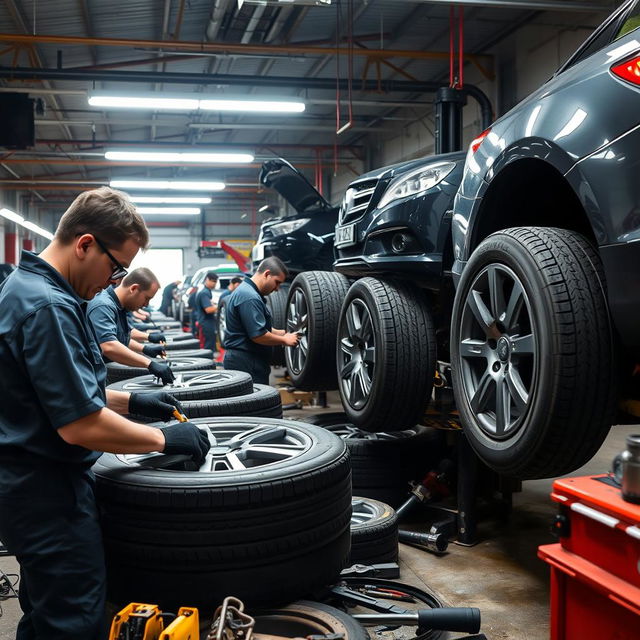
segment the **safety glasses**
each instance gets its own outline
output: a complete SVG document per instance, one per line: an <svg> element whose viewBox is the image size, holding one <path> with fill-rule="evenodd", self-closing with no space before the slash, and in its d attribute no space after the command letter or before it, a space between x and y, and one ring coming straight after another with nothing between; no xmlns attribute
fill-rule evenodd
<svg viewBox="0 0 640 640"><path fill-rule="evenodd" d="M109 257L113 264L113 269L112 273L110 277L111 280L118 280L124 277L128 274L128 270L111 254L104 244L100 241L98 237L92 234L96 242L103 252Z"/></svg>

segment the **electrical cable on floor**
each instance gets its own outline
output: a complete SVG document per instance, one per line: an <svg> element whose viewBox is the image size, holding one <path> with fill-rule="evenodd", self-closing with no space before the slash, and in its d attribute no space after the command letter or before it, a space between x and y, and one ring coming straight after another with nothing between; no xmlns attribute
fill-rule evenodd
<svg viewBox="0 0 640 640"><path fill-rule="evenodd" d="M6 574L0 568L0 617L2 617L3 613L1 602L11 598L18 598L17 586L20 578L18 574Z"/></svg>

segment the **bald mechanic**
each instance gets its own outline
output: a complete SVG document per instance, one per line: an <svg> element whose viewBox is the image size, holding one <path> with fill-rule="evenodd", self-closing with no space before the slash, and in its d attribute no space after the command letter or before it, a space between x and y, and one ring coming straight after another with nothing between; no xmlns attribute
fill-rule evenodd
<svg viewBox="0 0 640 640"><path fill-rule="evenodd" d="M93 327L106 362L111 361L130 366L147 368L151 374L161 379L164 384L172 383L175 378L168 364L155 361L151 359L165 354L163 346L156 344L143 345L137 340L142 337L147 338L146 334L130 328L128 313L148 304L158 291L160 285L152 271L146 268L138 268L127 274L118 286L105 289L98 294L87 304L87 316ZM136 339L131 339L134 330Z"/></svg>
<svg viewBox="0 0 640 640"><path fill-rule="evenodd" d="M0 286L0 378L3 396L0 405L0 538L20 563L19 599L23 614L17 629L17 640L99 640L105 602L105 571L101 530L94 496L92 466L101 452L126 453L164 452L190 455L200 466L210 446L206 435L191 423L179 423L160 429L132 422L119 415L132 412L167 421L177 402L168 393L140 394L105 391L106 370L94 332L86 317L86 302L126 273L128 264L148 242L148 230L126 194L104 187L81 194L63 215L54 238L39 256L23 251L19 267Z"/></svg>
<svg viewBox="0 0 640 640"><path fill-rule="evenodd" d="M250 374L255 382L261 384L269 384L271 347L278 345L293 347L299 341L296 333L288 333L283 329L272 328L271 314L266 304L264 297L277 290L286 279L288 272L281 260L276 257L269 257L262 261L254 275L245 279L226 300L226 316L224 369L244 371Z"/></svg>

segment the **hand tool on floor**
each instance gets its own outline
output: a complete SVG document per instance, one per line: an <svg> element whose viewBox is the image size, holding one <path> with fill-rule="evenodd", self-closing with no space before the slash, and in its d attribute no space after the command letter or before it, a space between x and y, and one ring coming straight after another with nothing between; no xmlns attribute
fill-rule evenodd
<svg viewBox="0 0 640 640"><path fill-rule="evenodd" d="M351 576L364 577L394 578L398 578L400 574L398 563L382 563L369 565L359 564L355 564L341 571L341 577L347 577Z"/></svg>
<svg viewBox="0 0 640 640"><path fill-rule="evenodd" d="M406 611L402 613L380 613L374 614L368 613L351 615L363 625L376 626L380 625L391 626L399 626L414 625L421 629L455 631L474 633L480 632L480 609L469 607L452 607L450 608L422 609L414 611Z"/></svg>
<svg viewBox="0 0 640 640"><path fill-rule="evenodd" d="M444 534L424 533L414 532L403 530L399 530L399 541L403 543L411 545L436 554L441 554L446 552L448 545L448 541Z"/></svg>
<svg viewBox="0 0 640 640"><path fill-rule="evenodd" d="M427 503L442 498L448 497L450 493L449 481L451 473L453 469L453 463L447 459L443 459L438 466L438 469L430 471L420 482L415 482L411 483L411 496L395 511L399 521L402 521L417 505Z"/></svg>

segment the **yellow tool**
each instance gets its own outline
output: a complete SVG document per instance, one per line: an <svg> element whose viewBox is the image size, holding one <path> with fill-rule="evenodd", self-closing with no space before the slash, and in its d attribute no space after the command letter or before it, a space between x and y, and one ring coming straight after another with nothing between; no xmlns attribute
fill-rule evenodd
<svg viewBox="0 0 640 640"><path fill-rule="evenodd" d="M130 603L116 615L113 619L110 631L109 640L121 640L125 638L133 640L159 640L161 634L164 628L162 614L157 605L134 603Z"/></svg>
<svg viewBox="0 0 640 640"><path fill-rule="evenodd" d="M199 629L199 616L197 608L181 607L178 612L178 617L160 634L160 640L199 640L200 636Z"/></svg>
<svg viewBox="0 0 640 640"><path fill-rule="evenodd" d="M173 415L177 421L182 422L186 422L189 420L188 419L185 415L180 413L177 408L174 408Z"/></svg>

